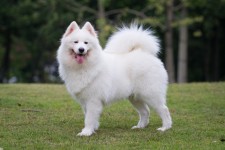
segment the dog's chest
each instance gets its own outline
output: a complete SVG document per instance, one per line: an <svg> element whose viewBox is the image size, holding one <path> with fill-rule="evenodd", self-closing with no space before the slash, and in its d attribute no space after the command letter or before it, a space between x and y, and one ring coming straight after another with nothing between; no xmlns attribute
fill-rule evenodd
<svg viewBox="0 0 225 150"><path fill-rule="evenodd" d="M80 93L94 81L97 76L99 72L98 70L93 71L87 70L80 70L82 71L71 72L67 72L67 77L65 78L65 82L67 89L71 95L75 96L76 95Z"/></svg>

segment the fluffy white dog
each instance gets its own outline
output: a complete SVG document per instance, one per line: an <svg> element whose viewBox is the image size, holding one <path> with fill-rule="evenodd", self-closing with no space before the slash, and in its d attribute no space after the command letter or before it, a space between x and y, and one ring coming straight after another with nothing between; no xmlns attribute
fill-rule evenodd
<svg viewBox="0 0 225 150"><path fill-rule="evenodd" d="M59 64L59 72L60 76L64 81L68 91L82 106L85 116L85 126L78 136L90 136L99 128L99 118L104 106L105 105L117 100L128 98L131 103L136 109L139 114L140 119L137 125L132 127L132 129L143 128L147 126L149 122L149 107L153 107L162 119L162 126L157 130L164 131L172 127L172 122L170 114L166 104L166 95L168 80L167 73L162 62L157 58L157 54L159 51L159 43L157 38L153 36L150 30L144 30L137 25L133 25L119 29L119 31L112 35L108 42L104 51L102 50L96 33L92 25L88 21L81 29L74 20L68 27L61 40L61 44L57 52L57 57Z"/></svg>

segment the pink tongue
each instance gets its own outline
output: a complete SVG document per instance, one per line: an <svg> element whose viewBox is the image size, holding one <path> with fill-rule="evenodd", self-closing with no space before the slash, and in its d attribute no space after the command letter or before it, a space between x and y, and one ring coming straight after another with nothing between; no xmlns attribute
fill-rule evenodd
<svg viewBox="0 0 225 150"><path fill-rule="evenodd" d="M84 60L84 56L81 56L77 55L76 60L78 63L78 64L82 64Z"/></svg>

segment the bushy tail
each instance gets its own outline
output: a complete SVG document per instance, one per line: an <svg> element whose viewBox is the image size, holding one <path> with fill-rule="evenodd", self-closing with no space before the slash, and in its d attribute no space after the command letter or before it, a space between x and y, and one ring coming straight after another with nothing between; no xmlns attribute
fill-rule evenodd
<svg viewBox="0 0 225 150"><path fill-rule="evenodd" d="M157 37L153 35L152 31L148 29L145 30L141 27L143 26L138 26L137 24L133 24L129 27L123 27L121 28L110 37L108 42L106 45L105 52L114 53L125 53L140 49L149 53L155 56L157 56L158 53L160 49L159 45L159 41Z"/></svg>

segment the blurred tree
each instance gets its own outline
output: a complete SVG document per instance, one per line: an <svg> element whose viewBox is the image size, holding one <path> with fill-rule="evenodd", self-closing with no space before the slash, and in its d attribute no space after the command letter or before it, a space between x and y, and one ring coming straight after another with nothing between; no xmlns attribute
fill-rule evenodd
<svg viewBox="0 0 225 150"><path fill-rule="evenodd" d="M14 11L16 8L17 0L13 0L9 2L6 0L2 0L1 2L0 0L0 5L3 6L5 6L0 9L0 18L1 22L0 27L0 34L2 35L1 44L2 48L3 46L4 52L2 53L1 60L2 60L0 65L0 82L7 82L8 78L9 78L10 60L10 55L12 48L12 39L14 34L17 34L14 32L16 29L17 28L12 20L15 20L15 11Z"/></svg>
<svg viewBox="0 0 225 150"><path fill-rule="evenodd" d="M178 58L178 69L177 74L178 72L177 78L177 82L179 83L183 83L187 82L187 75L188 69L187 71L188 59L188 26L183 20L187 18L187 9L183 0L181 0L181 4L180 17L181 15L180 20L182 20L183 21L179 26L179 41Z"/></svg>
<svg viewBox="0 0 225 150"><path fill-rule="evenodd" d="M55 51L59 44L55 39L60 39L61 35L65 29L68 24L75 18L80 18L68 11L69 3L73 4L76 3L72 0L67 0L67 3L58 0L38 1L34 2L29 0L25 0L23 1L14 1L16 2L8 1L1 1L1 6L5 6L1 10L0 16L1 20L4 20L4 24L1 23L0 31L4 33L5 37L1 37L2 39L8 45L2 46L5 52L1 63L0 81L2 82L4 78L6 82L9 78L9 72L18 78L19 82L44 82L48 81L47 73L45 71L45 66L54 62L55 60Z"/></svg>
<svg viewBox="0 0 225 150"><path fill-rule="evenodd" d="M104 34L107 32L104 32L104 29L106 25L105 9L105 1L103 0L97 0L98 4L98 16L97 23L96 21L99 31L99 38L101 42L105 44L106 38L107 38L107 34Z"/></svg>
<svg viewBox="0 0 225 150"><path fill-rule="evenodd" d="M168 72L169 80L170 83L174 83L175 81L175 76L174 61L174 57L173 40L173 26L172 28L173 21L174 1L172 0L168 0L166 3L166 18L165 25L166 23L165 36L165 44L166 62L166 67Z"/></svg>
<svg viewBox="0 0 225 150"><path fill-rule="evenodd" d="M210 0L206 1L198 0L191 0L186 2L188 2L188 6L190 10L189 13L190 16L201 16L195 18L195 22L201 20L199 24L193 25L191 27L193 34L191 38L189 38L189 44L193 47L189 49L192 57L189 59L190 64L189 68L191 69L189 72L191 82L192 81L217 81L225 78L225 72L223 64L225 63L224 60L225 53L223 50L225 46L224 42L221 42L225 39L224 32L225 32L223 27L225 24L225 0Z"/></svg>

